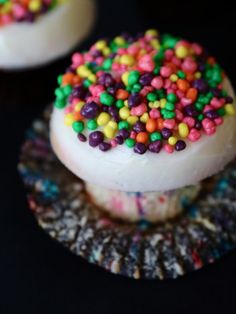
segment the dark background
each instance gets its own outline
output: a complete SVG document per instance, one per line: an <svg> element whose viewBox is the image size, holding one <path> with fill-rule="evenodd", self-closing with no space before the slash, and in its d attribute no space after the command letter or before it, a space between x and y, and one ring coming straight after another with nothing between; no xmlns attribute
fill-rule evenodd
<svg viewBox="0 0 236 314"><path fill-rule="evenodd" d="M137 281L110 274L99 268L91 265L70 253L41 230L27 206L24 188L18 175L16 168L20 146L24 138L25 131L49 101L53 99L54 78L45 90L40 83L44 81L45 70L37 74L38 86L38 96L25 85L33 73L23 75L23 81L19 73L16 77L20 79L17 84L12 82L9 74L0 73L0 231L0 314L22 313L39 314L56 313L71 314L78 313L87 314L140 313L144 314L155 313L225 313L236 312L230 309L235 306L236 278L236 251L232 252L213 265L178 279L161 282L155 281ZM161 31L173 33L201 43L214 54L225 69L236 87L235 37L236 22L234 6L225 1L220 6L212 1L192 1L118 0L99 0L99 17L94 30L85 47L98 37L115 35L125 30L135 33L149 27L156 27ZM63 70L68 60L64 61L50 67L51 75Z"/></svg>

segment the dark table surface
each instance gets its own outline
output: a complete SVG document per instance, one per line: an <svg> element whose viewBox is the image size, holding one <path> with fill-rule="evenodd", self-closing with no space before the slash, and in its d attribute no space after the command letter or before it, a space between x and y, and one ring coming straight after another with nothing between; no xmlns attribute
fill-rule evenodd
<svg viewBox="0 0 236 314"><path fill-rule="evenodd" d="M0 129L1 138L0 173L0 314L19 313L30 314L65 313L63 314L86 313L118 314L128 313L229 313L231 307L235 305L236 277L236 251L232 252L213 265L208 266L201 270L178 279L161 282L155 281L137 281L110 274L99 268L91 265L82 259L75 256L52 239L39 228L32 214L28 209L24 188L16 170L20 146L24 138L24 132L30 125L32 120L38 116L48 102L53 99L53 89L43 90L44 101L32 101L26 104L22 103L17 97L8 103L6 98L1 102ZM179 2L169 1L142 0L138 1L132 0L99 0L99 17L95 28L87 44L98 37L115 35L122 31L127 30L134 33L151 26L200 42L213 52L228 73L234 85L236 84L236 67L234 45L236 24L232 5L225 3L224 7L207 1L203 2L183 1ZM8 85L11 95L17 92L12 87Z"/></svg>

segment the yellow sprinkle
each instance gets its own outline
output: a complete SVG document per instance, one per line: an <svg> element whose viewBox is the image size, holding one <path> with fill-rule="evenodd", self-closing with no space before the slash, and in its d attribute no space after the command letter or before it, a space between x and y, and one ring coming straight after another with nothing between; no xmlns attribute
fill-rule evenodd
<svg viewBox="0 0 236 314"><path fill-rule="evenodd" d="M133 125L138 121L138 117L136 116L130 116L127 118L127 122L131 125Z"/></svg>
<svg viewBox="0 0 236 314"><path fill-rule="evenodd" d="M110 121L108 122L108 126L110 126L113 130L117 130L118 128L118 124L114 121Z"/></svg>
<svg viewBox="0 0 236 314"><path fill-rule="evenodd" d="M91 73L88 77L89 81L93 82L91 83L96 83L97 79L96 75Z"/></svg>
<svg viewBox="0 0 236 314"><path fill-rule="evenodd" d="M128 80L129 72L125 72L121 75L123 76L121 77L123 82L127 87L128 83Z"/></svg>
<svg viewBox="0 0 236 314"><path fill-rule="evenodd" d="M146 54L148 52L144 49L141 49L139 53L140 56L142 56Z"/></svg>
<svg viewBox="0 0 236 314"><path fill-rule="evenodd" d="M126 42L125 41L123 37L119 36L117 36L114 40L115 44L119 45L117 46L121 46L125 45Z"/></svg>
<svg viewBox="0 0 236 314"><path fill-rule="evenodd" d="M165 107L167 100L164 98L163 97L160 101L160 106L162 109L165 108Z"/></svg>
<svg viewBox="0 0 236 314"><path fill-rule="evenodd" d="M92 74L90 70L84 65L82 65L78 67L76 72L77 72L78 75L82 78L86 78L91 74Z"/></svg>
<svg viewBox="0 0 236 314"><path fill-rule="evenodd" d="M176 56L179 58L183 58L187 57L188 53L188 49L184 46L178 46L175 51Z"/></svg>
<svg viewBox="0 0 236 314"><path fill-rule="evenodd" d="M126 120L130 115L130 110L126 107L125 106L119 110L119 116L122 118L120 119Z"/></svg>
<svg viewBox="0 0 236 314"><path fill-rule="evenodd" d="M160 46L160 42L156 39L152 39L150 42L151 45L154 49L159 50Z"/></svg>
<svg viewBox="0 0 236 314"><path fill-rule="evenodd" d="M103 50L107 45L106 41L105 40L102 40L98 41L95 45L96 49L101 50Z"/></svg>
<svg viewBox="0 0 236 314"><path fill-rule="evenodd" d="M146 31L145 34L147 36L157 36L158 35L158 31L155 29L150 29Z"/></svg>
<svg viewBox="0 0 236 314"><path fill-rule="evenodd" d="M40 11L42 4L40 0L31 0L29 3L29 10L32 12L36 12Z"/></svg>
<svg viewBox="0 0 236 314"><path fill-rule="evenodd" d="M154 104L154 108L159 108L160 106L160 101L156 101L158 100L154 101L153 106Z"/></svg>
<svg viewBox="0 0 236 314"><path fill-rule="evenodd" d="M154 108L154 102L149 102L148 104L149 108Z"/></svg>
<svg viewBox="0 0 236 314"><path fill-rule="evenodd" d="M148 113L147 112L145 113L140 117L140 121L144 123L146 123L148 121L149 117Z"/></svg>
<svg viewBox="0 0 236 314"><path fill-rule="evenodd" d="M6 14L10 12L12 8L12 3L10 2L6 2L8 3L5 3L3 7L2 7L0 11L2 15L3 14Z"/></svg>
<svg viewBox="0 0 236 314"><path fill-rule="evenodd" d="M201 78L202 75L201 72L196 72L195 75L196 80L197 79Z"/></svg>
<svg viewBox="0 0 236 314"><path fill-rule="evenodd" d="M183 138L186 138L187 137L189 133L189 129L187 124L185 123L180 123L178 126L179 135Z"/></svg>
<svg viewBox="0 0 236 314"><path fill-rule="evenodd" d="M235 109L233 105L231 104L226 104L224 108L225 108L226 113L229 115L234 115L235 113Z"/></svg>
<svg viewBox="0 0 236 314"><path fill-rule="evenodd" d="M75 112L77 112L81 110L85 103L86 102L80 101L75 105L74 111L75 109Z"/></svg>
<svg viewBox="0 0 236 314"><path fill-rule="evenodd" d="M75 120L73 114L74 113L70 113L66 115L64 121L65 125L67 126L71 126L72 124Z"/></svg>
<svg viewBox="0 0 236 314"><path fill-rule="evenodd" d="M170 79L172 82L176 82L178 80L178 76L176 74L172 74L170 77Z"/></svg>
<svg viewBox="0 0 236 314"><path fill-rule="evenodd" d="M171 136L170 138L169 136L168 143L173 146L174 145L176 144L177 140L177 138L173 136Z"/></svg>
<svg viewBox="0 0 236 314"><path fill-rule="evenodd" d="M99 126L103 126L107 124L110 120L111 118L109 114L105 112L101 112L103 113L100 113L97 119L97 123Z"/></svg>
<svg viewBox="0 0 236 314"><path fill-rule="evenodd" d="M111 49L109 47L105 47L102 51L104 56L106 56L106 57L110 55L111 53Z"/></svg>
<svg viewBox="0 0 236 314"><path fill-rule="evenodd" d="M126 54L122 55L120 59L120 63L125 65L132 66L135 62L135 60L133 56L131 55Z"/></svg>
<svg viewBox="0 0 236 314"><path fill-rule="evenodd" d="M108 125L106 125L103 130L103 131L105 135L108 139L112 139L114 136L116 131L110 126Z"/></svg>
<svg viewBox="0 0 236 314"><path fill-rule="evenodd" d="M128 100L125 100L124 103L125 107L128 107Z"/></svg>

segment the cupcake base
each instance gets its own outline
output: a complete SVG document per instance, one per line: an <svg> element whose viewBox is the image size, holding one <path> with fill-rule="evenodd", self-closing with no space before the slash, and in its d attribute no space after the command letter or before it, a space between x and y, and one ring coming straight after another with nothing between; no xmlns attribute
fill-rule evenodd
<svg viewBox="0 0 236 314"><path fill-rule="evenodd" d="M48 119L51 112L47 111L41 120L35 121L31 130L29 130L20 156L19 171L27 188L29 205L40 225L49 235L67 247L76 254L85 258L90 262L100 266L113 273L119 274L137 279L141 278L148 279L161 279L174 278L200 268L217 260L230 250L236 247L236 208L235 204L236 194L236 162L231 163L222 173L204 182L201 192L192 205L186 207L182 215L175 219L164 223L152 224L142 220L133 224L113 219L105 212L99 210L88 201L83 182L74 176L58 161L51 148L48 137Z"/></svg>

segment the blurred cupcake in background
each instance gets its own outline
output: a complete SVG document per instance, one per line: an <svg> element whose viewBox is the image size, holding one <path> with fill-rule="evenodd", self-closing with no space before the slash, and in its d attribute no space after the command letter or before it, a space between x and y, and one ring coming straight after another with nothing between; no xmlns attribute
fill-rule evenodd
<svg viewBox="0 0 236 314"><path fill-rule="evenodd" d="M45 99L45 94L41 92L45 86L48 93L49 89L50 83L64 65L63 59L88 36L93 24L95 15L94 0L0 0L0 98L1 102L12 103L24 102L28 103L36 97L38 100ZM12 97L9 100L9 93Z"/></svg>

